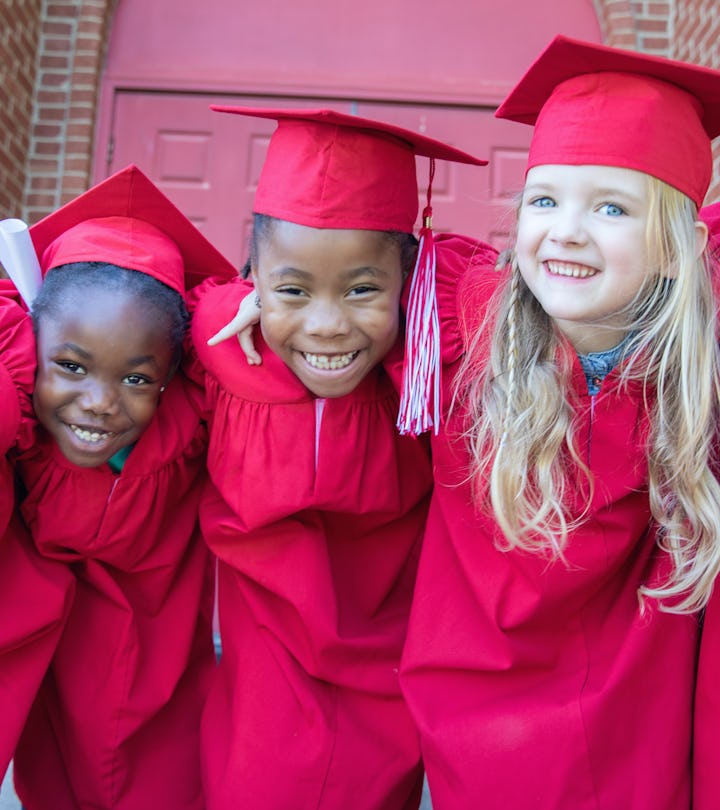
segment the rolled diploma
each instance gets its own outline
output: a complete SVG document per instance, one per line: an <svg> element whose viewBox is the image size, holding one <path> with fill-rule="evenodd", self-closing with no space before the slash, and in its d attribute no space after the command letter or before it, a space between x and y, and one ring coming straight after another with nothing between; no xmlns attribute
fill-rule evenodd
<svg viewBox="0 0 720 810"><path fill-rule="evenodd" d="M27 224L19 219L10 218L0 221L0 261L29 309L40 288L42 279L40 267L29 232Z"/></svg>

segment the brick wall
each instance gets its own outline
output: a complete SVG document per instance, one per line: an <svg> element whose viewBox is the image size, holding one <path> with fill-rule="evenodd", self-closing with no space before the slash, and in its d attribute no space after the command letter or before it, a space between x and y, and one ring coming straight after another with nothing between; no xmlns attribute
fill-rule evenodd
<svg viewBox="0 0 720 810"><path fill-rule="evenodd" d="M0 219L22 216L21 204L25 182L26 159L29 143L29 135L32 116L36 58L40 26L41 0L6 0L0 4Z"/></svg>
<svg viewBox="0 0 720 810"><path fill-rule="evenodd" d="M88 188L90 181L94 131L100 78L111 14L116 0L43 0L43 21L37 50L38 60L35 112L30 138L27 178L24 197L23 216L27 221L34 222Z"/></svg>

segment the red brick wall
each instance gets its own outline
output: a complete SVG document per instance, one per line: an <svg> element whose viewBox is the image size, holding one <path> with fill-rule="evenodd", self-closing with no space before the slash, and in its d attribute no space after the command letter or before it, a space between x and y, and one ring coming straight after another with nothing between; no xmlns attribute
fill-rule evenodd
<svg viewBox="0 0 720 810"><path fill-rule="evenodd" d="M37 100L28 156L28 179L23 209L24 217L32 223L87 189L90 183L92 154L99 85L109 23L115 0L47 0L38 50Z"/></svg>
<svg viewBox="0 0 720 810"><path fill-rule="evenodd" d="M41 0L6 0L0 4L0 218L22 216L21 204L25 183L26 159L33 106L33 92L35 81L36 56L40 25Z"/></svg>

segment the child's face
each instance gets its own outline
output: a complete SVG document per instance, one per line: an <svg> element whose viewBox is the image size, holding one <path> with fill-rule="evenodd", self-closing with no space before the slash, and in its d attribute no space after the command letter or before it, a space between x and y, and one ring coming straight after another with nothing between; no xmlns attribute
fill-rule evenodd
<svg viewBox="0 0 720 810"><path fill-rule="evenodd" d="M83 467L100 466L121 449L137 441L150 422L155 412L162 387L170 377L173 358L168 323L154 309L130 294L104 291L98 287L92 287L83 293L82 300L68 300L61 303L58 315L45 314L38 325L38 369L33 403L38 419L55 439L68 461Z"/></svg>
<svg viewBox="0 0 720 810"><path fill-rule="evenodd" d="M602 166L543 165L532 168L528 173L520 210L516 248L520 273L545 311L568 338L579 353L607 350L621 341L630 318L626 310L646 279L650 266L646 243L646 230L649 210L647 176L634 170Z"/></svg>
<svg viewBox="0 0 720 810"><path fill-rule="evenodd" d="M311 392L319 397L340 397L352 391L393 346L399 331L399 302L403 278L399 245L381 232L360 230L317 229L277 220L269 233L258 246L258 267L253 269L253 279L261 301L261 329L267 344L288 366Z"/></svg>

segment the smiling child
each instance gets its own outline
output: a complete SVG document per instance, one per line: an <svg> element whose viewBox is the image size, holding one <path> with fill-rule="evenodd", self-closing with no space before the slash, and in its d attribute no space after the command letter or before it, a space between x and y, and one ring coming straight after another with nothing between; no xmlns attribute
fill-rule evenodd
<svg viewBox="0 0 720 810"><path fill-rule="evenodd" d="M456 397L444 429L432 445L435 482L400 676L404 694L418 727L434 810L532 808L543 810L690 810L692 797L692 720L700 610L707 601L720 565L720 487L716 477L720 376L713 272L704 253L707 231L697 216L712 175L711 137L720 134L720 73L695 66L557 37L538 58L498 110L497 116L534 126L512 257L502 273L488 267L466 275L443 318L448 392Z"/></svg>
<svg viewBox="0 0 720 810"><path fill-rule="evenodd" d="M219 613L223 655L202 720L203 776L209 810L304 808L398 810L418 807L422 777L417 735L399 691L397 674L432 479L426 442L396 433L403 355L400 303L403 281L413 270L416 243L412 234L418 208L415 154L470 163L481 162L448 146L400 128L329 111L288 111L227 108L226 112L278 118L257 190L250 265L260 308L260 367L249 367L235 339L210 348L206 341L233 316L248 287L242 284L224 285L201 297L193 316L192 337L200 364L194 372L207 388L210 437L208 468L214 487L203 500L200 517L205 537L219 559Z"/></svg>
<svg viewBox="0 0 720 810"><path fill-rule="evenodd" d="M232 278L233 268L138 169L131 165L30 228L45 280L32 308L38 347L38 367L34 403L41 426L35 446L19 460L19 469L28 494L21 509L41 554L68 563L77 578L77 593L69 619L19 747L15 765L16 790L26 806L38 810L76 810L79 806L120 810L204 810L198 760L200 712L215 663L210 624L212 595L208 554L197 525L198 502L205 479L206 429L198 414L195 388L177 371L188 321L183 293L212 273Z"/></svg>

